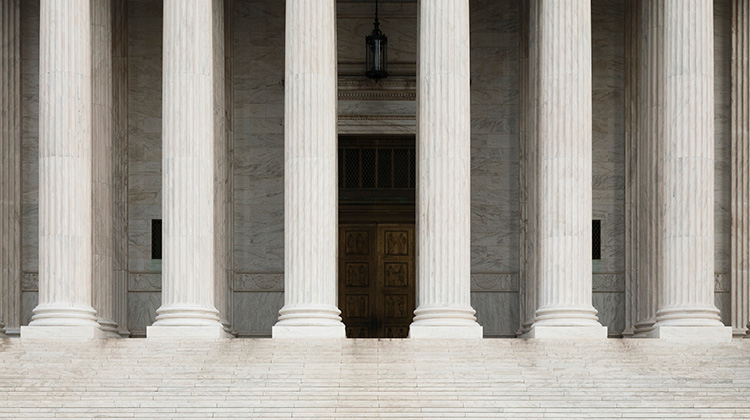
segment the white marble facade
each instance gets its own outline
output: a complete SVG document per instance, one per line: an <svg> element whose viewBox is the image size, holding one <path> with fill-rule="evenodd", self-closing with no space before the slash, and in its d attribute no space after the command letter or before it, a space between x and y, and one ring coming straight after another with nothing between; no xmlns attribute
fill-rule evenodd
<svg viewBox="0 0 750 420"><path fill-rule="evenodd" d="M419 200L454 194L462 203L420 211L420 220L450 220L460 211L458 234L466 250L458 267L446 267L445 283L425 277L424 285L448 292L447 307L461 305L468 319L475 317L485 337L512 337L531 331L533 322L546 319L537 304L562 314L572 304L578 311L551 323L567 327L584 318L590 327L605 326L608 337L638 336L658 322L656 283L639 278L647 266L639 264L647 255L643 214L648 207L640 198L651 175L641 154L648 130L640 101L655 87L646 81L642 20L648 0L460 0L423 0L422 17L416 0L380 2L381 28L389 38L389 78L376 83L364 79L364 37L371 29L374 2L355 0L292 1L260 0L195 0L175 2L185 10L173 10L160 0L75 0L90 7L89 38L89 80L94 80L90 99L77 106L93 115L93 122L78 121L91 132L96 172L75 191L83 195L94 186L94 212L105 210L111 217L97 218L78 210L80 236L88 229L109 231L80 250L80 261L94 260L93 288L68 300L92 304L109 335L143 337L160 315L161 325L210 325L218 335L269 336L283 306L300 309L301 317L327 319L340 336L335 294L335 274L322 270L336 254L300 253L334 244L336 189L306 182L321 175L334 182L335 165L329 165L336 134L391 134L431 134L438 149L441 134L461 141L463 157L450 167L438 160L419 160L426 169ZM0 151L17 154L16 165L0 168L2 253L0 320L12 337L30 323L36 305L50 301L49 246L43 229L56 219L44 219L50 192L45 161L51 126L39 99L51 93L39 66L52 60L45 46L45 0L2 0L3 21L0 86L15 87L1 92L0 103L20 113L2 113ZM743 0L690 0L701 7L705 33L701 50L714 50L702 63L712 65L713 106L705 110L702 152L713 159L702 193L714 203L701 209L706 226L713 224L703 251L702 304L715 308L715 325L732 325L736 336L744 334L750 313L747 279L748 248L747 157L748 53L748 8ZM584 32L566 33L547 42L576 42L589 78L577 82L592 94L569 107L582 127L591 127L590 138L556 135L572 120L554 109L542 110L536 99L579 85L545 84L560 68L536 77L540 65L557 62L559 48L549 48L530 31L542 24L552 28L563 15ZM165 219L165 255L175 252L197 267L190 275L151 255L153 219ZM185 49L184 38L170 41L169 12L193 17L199 57L174 55ZM191 61L197 59L192 76L203 89L191 99L164 84L188 73L175 69ZM290 167L307 126L322 134L314 152L303 141L299 153L316 153L318 165ZM286 214L293 204L303 209L313 184L327 207L293 222ZM561 153L563 143L568 161L578 159L583 166L539 172L546 153ZM601 220L601 260L589 260L590 219ZM192 135L213 158L188 158L177 148ZM296 279L290 273L316 268L320 279L306 285L321 293L285 293L285 288L302 292L309 277ZM170 232L168 211L197 245L173 252L185 239ZM431 72L450 75L449 93L426 89ZM554 254L561 244L551 239L569 225L570 254ZM309 53L306 35L321 29L312 63L299 59ZM194 166L180 169L187 182L164 164L182 156ZM112 54L101 54L102 36L90 37L111 27ZM450 27L468 31L452 44L438 36ZM449 186L429 183L441 177L436 168L458 173ZM428 246L446 246L429 236L451 237L434 230L418 237ZM430 122L456 117L454 136ZM569 281L554 277L559 261L569 264ZM306 98L317 106L288 109L284 106ZM561 225L533 224L530 217L554 219ZM205 131L174 132L188 122ZM450 107L428 108L451 94ZM441 47L462 52L443 60ZM194 211L178 215L185 202L195 203ZM179 309L176 323L165 316L171 307ZM450 20L433 30L431 16ZM96 275L104 264L112 266L111 276ZM328 217L315 231L310 223L321 215ZM559 289L581 291L573 295L553 294ZM96 71L112 71L109 84ZM294 17L312 26L287 25ZM672 9L683 8L682 1L666 1ZM101 124L104 113L112 114L112 124ZM563 197L561 191L581 193L579 198ZM446 17L443 2L457 8ZM101 19L105 2L112 19ZM296 240L315 236L320 244ZM570 168L581 175L565 180ZM96 207L98 196L110 204ZM315 74L315 81L294 75ZM99 137L112 139L105 149ZM591 213L573 208L582 203ZM111 89L111 97L96 92Z"/></svg>

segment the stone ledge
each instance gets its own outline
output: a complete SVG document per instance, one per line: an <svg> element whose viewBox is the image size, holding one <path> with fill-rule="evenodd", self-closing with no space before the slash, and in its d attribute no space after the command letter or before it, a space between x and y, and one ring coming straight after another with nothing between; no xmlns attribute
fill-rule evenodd
<svg viewBox="0 0 750 420"><path fill-rule="evenodd" d="M717 341L730 342L732 339L732 327L720 326L713 327L709 326L705 327L693 326L662 326L656 325L652 331L648 332L645 336L648 338L655 338L667 340L698 341Z"/></svg>
<svg viewBox="0 0 750 420"><path fill-rule="evenodd" d="M80 340L103 339L108 337L98 326L21 326L21 336L22 340Z"/></svg>
<svg viewBox="0 0 750 420"><path fill-rule="evenodd" d="M604 340L608 338L608 331L606 326L557 326L533 325L529 331L523 338L544 339L567 340Z"/></svg>
<svg viewBox="0 0 750 420"><path fill-rule="evenodd" d="M150 340L169 340L173 341L178 340L218 340L232 338L224 329L220 324L215 326L147 326L146 337Z"/></svg>

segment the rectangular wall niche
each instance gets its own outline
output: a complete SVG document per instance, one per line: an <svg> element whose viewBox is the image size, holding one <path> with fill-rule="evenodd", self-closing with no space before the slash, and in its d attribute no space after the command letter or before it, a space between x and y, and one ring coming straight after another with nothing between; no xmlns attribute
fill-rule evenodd
<svg viewBox="0 0 750 420"><path fill-rule="evenodd" d="M162 258L162 219L152 219L151 234L151 258L161 260Z"/></svg>
<svg viewBox="0 0 750 420"><path fill-rule="evenodd" d="M593 220L592 227L592 256L593 260L601 260L601 220Z"/></svg>

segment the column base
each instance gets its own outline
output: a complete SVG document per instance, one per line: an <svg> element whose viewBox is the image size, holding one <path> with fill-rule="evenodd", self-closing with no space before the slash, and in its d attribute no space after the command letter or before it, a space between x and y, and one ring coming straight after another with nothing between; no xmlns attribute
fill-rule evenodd
<svg viewBox="0 0 750 420"><path fill-rule="evenodd" d="M201 326L160 326L156 325L147 327L147 339L166 340L218 340L232 338L230 334L226 333L223 326L217 323L217 325Z"/></svg>
<svg viewBox="0 0 750 420"><path fill-rule="evenodd" d="M419 325L411 324L409 331L409 338L418 339L483 339L483 327L475 323L475 325L459 326L437 326Z"/></svg>
<svg viewBox="0 0 750 420"><path fill-rule="evenodd" d="M586 339L590 339L597 340L606 339L608 332L607 327L599 325L583 326L539 325L533 325L529 331L523 338L548 339L573 339L577 340Z"/></svg>
<svg viewBox="0 0 750 420"><path fill-rule="evenodd" d="M346 338L345 326L342 322L340 325L281 325L277 324L272 327L272 338L277 339L311 339L315 338L328 339L342 339Z"/></svg>
<svg viewBox="0 0 750 420"><path fill-rule="evenodd" d="M657 323L652 331L645 336L651 338L656 338L670 340L686 340L709 341L724 341L729 342L732 338L732 328L724 326L681 326L659 325Z"/></svg>
<svg viewBox="0 0 750 420"><path fill-rule="evenodd" d="M66 326L54 326L48 325L40 326L30 325L21 327L21 339L37 339L60 340L86 340L107 338L106 334L97 326L80 325Z"/></svg>
<svg viewBox="0 0 750 420"><path fill-rule="evenodd" d="M105 334L109 338L121 338L119 332L117 323L114 322L105 318L99 318L97 320L101 329Z"/></svg>

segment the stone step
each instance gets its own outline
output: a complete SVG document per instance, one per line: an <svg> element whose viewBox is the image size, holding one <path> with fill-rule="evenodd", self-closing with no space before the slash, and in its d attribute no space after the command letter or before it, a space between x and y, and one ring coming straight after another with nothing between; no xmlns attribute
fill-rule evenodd
<svg viewBox="0 0 750 420"><path fill-rule="evenodd" d="M525 418L750 418L750 340L735 340L730 343L670 342L654 340L612 340L574 343L508 339L493 339L460 341L370 340L297 341L262 339L241 339L218 342L179 341L172 342L137 339L50 343L42 341L0 340L0 418L318 418L341 419L366 418Z"/></svg>

